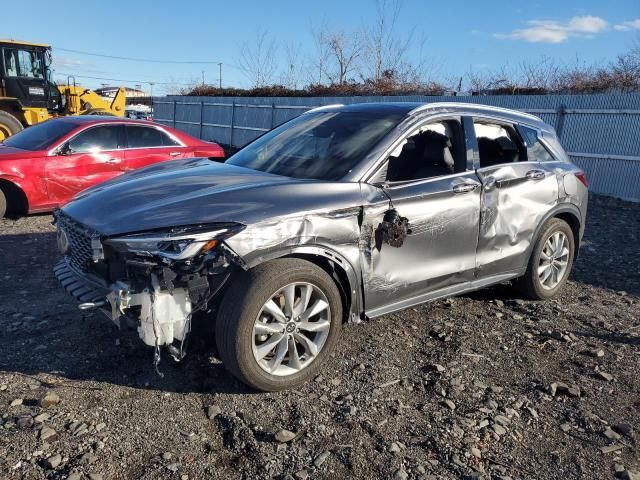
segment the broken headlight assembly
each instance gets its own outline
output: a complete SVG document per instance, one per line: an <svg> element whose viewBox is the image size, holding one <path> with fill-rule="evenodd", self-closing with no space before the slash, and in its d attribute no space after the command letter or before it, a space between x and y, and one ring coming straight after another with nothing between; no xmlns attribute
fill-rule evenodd
<svg viewBox="0 0 640 480"><path fill-rule="evenodd" d="M238 224L218 224L214 225L201 225L176 228L166 231L142 232L108 239L103 242L121 253L127 253L144 256L157 256L175 261L187 260L199 254L213 251L223 240L232 236L244 229L244 225Z"/></svg>

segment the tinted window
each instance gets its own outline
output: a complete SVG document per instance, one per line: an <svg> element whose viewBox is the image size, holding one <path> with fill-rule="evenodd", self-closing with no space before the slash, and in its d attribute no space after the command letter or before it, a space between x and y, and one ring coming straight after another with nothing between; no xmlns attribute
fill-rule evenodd
<svg viewBox="0 0 640 480"><path fill-rule="evenodd" d="M317 112L303 115L267 133L232 156L226 163L280 175L296 178L327 180L340 180L402 119L404 115L396 114L349 112Z"/></svg>
<svg viewBox="0 0 640 480"><path fill-rule="evenodd" d="M387 166L386 180L390 182L418 180L452 174L466 170L460 125L459 121L442 121L425 125L408 137L390 153Z"/></svg>
<svg viewBox="0 0 640 480"><path fill-rule="evenodd" d="M529 161L554 161L555 159L549 152L544 145L540 142L536 130L521 126L519 128L525 142L527 151L527 157Z"/></svg>
<svg viewBox="0 0 640 480"><path fill-rule="evenodd" d="M120 137L120 126L116 125L103 126L93 127L84 131L71 139L68 143L73 153L77 153L114 150L120 148L119 135Z"/></svg>
<svg viewBox="0 0 640 480"><path fill-rule="evenodd" d="M150 147L173 146L179 145L179 143L177 142L164 132L158 129L151 127L126 125L126 127L128 143L127 141L128 148L141 148Z"/></svg>
<svg viewBox="0 0 640 480"><path fill-rule="evenodd" d="M4 141L3 145L33 151L47 149L63 137L78 127L75 123L58 120L50 120L45 122L32 126L12 136Z"/></svg>
<svg viewBox="0 0 640 480"><path fill-rule="evenodd" d="M480 159L480 166L484 167L526 160L521 143L517 135L513 126L474 120L474 124Z"/></svg>

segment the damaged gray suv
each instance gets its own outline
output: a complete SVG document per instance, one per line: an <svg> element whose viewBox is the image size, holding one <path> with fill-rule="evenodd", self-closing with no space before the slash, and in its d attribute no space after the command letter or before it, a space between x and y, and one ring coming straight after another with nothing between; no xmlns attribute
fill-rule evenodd
<svg viewBox="0 0 640 480"><path fill-rule="evenodd" d="M458 103L389 103L317 107L278 127L241 149L223 164L204 159L167 162L129 173L82 193L55 214L59 247L65 258L55 267L55 274L83 309L100 308L117 324L134 326L143 342L154 348L156 366L164 349L176 360L182 359L193 321L214 322L218 354L232 374L256 389L277 390L295 387L315 375L338 343L342 324L380 316L428 301L510 281L530 298L545 299L557 294L570 273L584 228L588 194L585 174L569 161L552 127L534 116L504 109Z"/></svg>

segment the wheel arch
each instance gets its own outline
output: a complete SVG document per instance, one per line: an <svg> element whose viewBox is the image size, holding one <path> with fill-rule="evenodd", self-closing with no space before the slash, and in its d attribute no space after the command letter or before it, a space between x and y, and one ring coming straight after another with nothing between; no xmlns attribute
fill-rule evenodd
<svg viewBox="0 0 640 480"><path fill-rule="evenodd" d="M577 258L579 250L580 242L580 236L581 224L579 216L569 210L565 210L557 213L553 218L558 218L566 222L570 227L573 233L574 237L575 246L574 253L574 263Z"/></svg>
<svg viewBox="0 0 640 480"><path fill-rule="evenodd" d="M245 266L248 270L269 261L279 258L298 258L306 260L318 266L328 273L337 285L343 302L343 320L347 322L358 320L363 312L364 304L361 285L358 279L358 275L350 262L340 254L331 249L324 246L312 245L304 245L271 252L260 256Z"/></svg>
<svg viewBox="0 0 640 480"><path fill-rule="evenodd" d="M582 228L580 211L577 206L570 204L563 204L555 207L548 212L539 223L533 235L531 244L528 251L527 258L527 262L530 257L537 239L545 224L552 218L558 218L568 223L574 235L575 248L574 255L574 261L577 259L580 245L580 233Z"/></svg>
<svg viewBox="0 0 640 480"><path fill-rule="evenodd" d="M19 216L28 214L29 206L28 198L20 183L0 175L0 188L5 196L7 201L7 213L11 215L17 215Z"/></svg>

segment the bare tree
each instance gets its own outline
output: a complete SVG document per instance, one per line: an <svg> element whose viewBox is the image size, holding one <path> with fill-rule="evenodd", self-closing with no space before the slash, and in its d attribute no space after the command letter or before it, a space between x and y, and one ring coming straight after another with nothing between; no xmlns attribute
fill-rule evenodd
<svg viewBox="0 0 640 480"><path fill-rule="evenodd" d="M376 20L372 26L364 28L364 35L366 43L363 65L364 75L375 82L382 80L384 72L397 71L399 66L406 61L406 56L413 39L414 29L410 30L408 34L404 37L397 34L396 27L398 19L402 6L402 0L376 0Z"/></svg>
<svg viewBox="0 0 640 480"><path fill-rule="evenodd" d="M537 61L522 61L519 67L519 71L515 80L519 84L520 88L532 91L548 91L556 88L557 80L559 76L560 68L553 60L545 56Z"/></svg>
<svg viewBox="0 0 640 480"><path fill-rule="evenodd" d="M276 56L278 48L277 42L270 36L267 30L257 30L253 43L245 42L240 46L239 57L239 67L249 81L253 88L266 86L272 83L277 68L276 63Z"/></svg>
<svg viewBox="0 0 640 480"><path fill-rule="evenodd" d="M636 91L640 90L640 34L633 47L627 52L618 56L611 68L611 73L614 78L614 82L620 90L627 91Z"/></svg>
<svg viewBox="0 0 640 480"><path fill-rule="evenodd" d="M328 38L329 34L325 19L318 25L311 25L311 33L314 45L314 53L309 62L308 77L309 84L322 84L323 80L326 76L327 65L329 60Z"/></svg>
<svg viewBox="0 0 640 480"><path fill-rule="evenodd" d="M292 42L285 44L284 53L285 65L281 77L281 84L290 89L295 90L300 87L302 68L300 56L300 46Z"/></svg>
<svg viewBox="0 0 640 480"><path fill-rule="evenodd" d="M181 94L185 86L180 84L172 75L168 81L163 83L160 89L166 95L177 95Z"/></svg>
<svg viewBox="0 0 640 480"><path fill-rule="evenodd" d="M326 37L327 44L330 57L333 61L333 68L329 70L328 76L333 84L343 85L347 82L349 74L354 70L356 60L360 57L363 47L359 34L348 35L343 31L330 32Z"/></svg>

